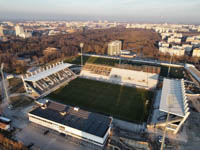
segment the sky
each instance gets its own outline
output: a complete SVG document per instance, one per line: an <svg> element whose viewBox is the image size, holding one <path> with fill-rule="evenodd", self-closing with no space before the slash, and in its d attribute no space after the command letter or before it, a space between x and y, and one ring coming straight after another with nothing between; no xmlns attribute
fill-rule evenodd
<svg viewBox="0 0 200 150"><path fill-rule="evenodd" d="M102 20L130 22L141 22L158 23L162 22L175 23L183 23L200 24L200 0L0 0L0 19L3 20Z"/></svg>

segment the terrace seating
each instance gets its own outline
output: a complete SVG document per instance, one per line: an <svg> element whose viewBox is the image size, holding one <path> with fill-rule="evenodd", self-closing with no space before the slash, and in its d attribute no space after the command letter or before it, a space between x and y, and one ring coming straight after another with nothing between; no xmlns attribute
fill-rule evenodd
<svg viewBox="0 0 200 150"><path fill-rule="evenodd" d="M84 70L89 71L94 74L104 75L105 76L109 76L110 73L112 68L107 66L96 65L92 64L86 64L83 68Z"/></svg>
<svg viewBox="0 0 200 150"><path fill-rule="evenodd" d="M27 82L26 80L25 84L31 88L40 95L44 94L44 93L49 91L59 85L67 81L69 81L75 78L75 75L70 69L66 68L58 72L52 74L46 77L41 79L34 82L29 82L31 81Z"/></svg>

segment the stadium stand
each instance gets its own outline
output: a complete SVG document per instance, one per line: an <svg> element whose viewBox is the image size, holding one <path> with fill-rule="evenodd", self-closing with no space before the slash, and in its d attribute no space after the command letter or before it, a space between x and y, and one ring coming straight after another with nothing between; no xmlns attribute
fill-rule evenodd
<svg viewBox="0 0 200 150"><path fill-rule="evenodd" d="M34 98L37 98L45 96L51 92L59 88L60 87L65 85L70 81L76 78L76 74L72 72L69 68L72 65L70 64L65 63L61 62L58 62L58 63L50 65L35 71L33 73L29 73L22 76L22 78L27 94L28 94Z"/></svg>
<svg viewBox="0 0 200 150"><path fill-rule="evenodd" d="M94 74L104 75L105 76L109 76L110 73L112 69L111 67L98 65L91 64L87 64L82 68L85 70L90 72Z"/></svg>
<svg viewBox="0 0 200 150"><path fill-rule="evenodd" d="M90 64L86 64L83 68L80 74L80 77L85 78L101 81L105 82L109 82L114 84L118 84L122 85L135 87L147 89L152 89L156 87L158 82L159 72L160 74L160 69L159 67L151 66L142 66L132 67L132 65L125 65L121 67L123 68L115 67L111 67L102 65Z"/></svg>

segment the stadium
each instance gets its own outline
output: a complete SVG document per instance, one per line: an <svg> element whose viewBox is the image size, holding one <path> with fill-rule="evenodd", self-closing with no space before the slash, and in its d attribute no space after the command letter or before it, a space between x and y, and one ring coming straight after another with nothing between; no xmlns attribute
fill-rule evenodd
<svg viewBox="0 0 200 150"><path fill-rule="evenodd" d="M27 74L23 75L22 78L27 94L32 97L39 100L35 101L40 105L28 113L29 119L32 122L44 126L62 133L85 141L101 147L104 147L110 134L112 121L115 118L138 124L149 123L148 127L150 128L156 124L158 127L165 125L165 122L156 119L160 117L156 113L160 114L160 112L172 114L177 116L171 125L170 129L177 133L183 123L187 118L189 114L187 106L187 101L185 96L184 85L183 81L169 81L164 79L162 91L162 96L159 97L159 105L160 109L156 112L150 112L150 108L155 105L153 101L155 93L154 92L158 85L160 78L161 68L157 66L150 66L146 65L136 66L126 64L110 66L107 65L86 63L81 69L80 66L62 62L57 62L59 63L49 65ZM172 97L174 103L182 103L179 107L180 113L175 110L169 112L162 103L166 102L166 93ZM176 89L177 95L173 96L174 92L169 89ZM96 117L99 120L95 123ZM44 99L46 101L39 102Z"/></svg>

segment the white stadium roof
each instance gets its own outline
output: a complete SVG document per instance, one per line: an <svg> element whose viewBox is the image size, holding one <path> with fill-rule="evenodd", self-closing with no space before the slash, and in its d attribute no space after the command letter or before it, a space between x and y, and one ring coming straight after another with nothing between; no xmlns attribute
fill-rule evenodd
<svg viewBox="0 0 200 150"><path fill-rule="evenodd" d="M186 116L185 115L185 110L188 108L186 107L187 101L185 95L184 85L184 81L182 80L176 80L164 79L162 91L160 103L160 107L159 110L162 111L182 117Z"/></svg>
<svg viewBox="0 0 200 150"><path fill-rule="evenodd" d="M66 63L60 63L60 64L53 66L49 67L49 68L42 71L36 74L31 76L24 79L25 81L29 81L34 82L46 77L50 75L58 72L62 70L71 66L72 66L72 64Z"/></svg>

